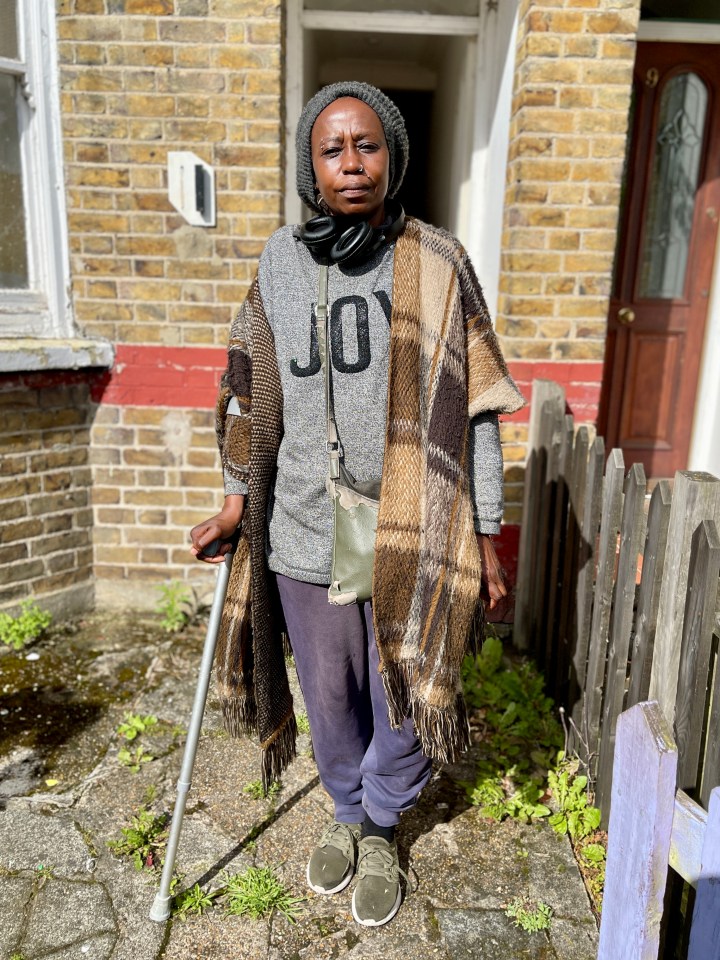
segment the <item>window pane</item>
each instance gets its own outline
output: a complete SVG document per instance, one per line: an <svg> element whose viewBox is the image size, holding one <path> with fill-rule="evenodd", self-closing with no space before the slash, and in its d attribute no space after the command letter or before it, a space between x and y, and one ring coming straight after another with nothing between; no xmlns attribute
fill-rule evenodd
<svg viewBox="0 0 720 960"><path fill-rule="evenodd" d="M385 0L304 0L304 10L332 10L360 12L393 12L426 13L440 15L479 16L479 0L393 0L389 2ZM368 29L372 28L369 22Z"/></svg>
<svg viewBox="0 0 720 960"><path fill-rule="evenodd" d="M703 135L707 103L707 90L696 74L687 73L672 78L662 93L656 143L651 176L641 263L640 297L673 298L683 296L699 169L703 145Z"/></svg>
<svg viewBox="0 0 720 960"><path fill-rule="evenodd" d="M17 24L16 13L16 0L0 0L0 56L14 59L18 58Z"/></svg>
<svg viewBox="0 0 720 960"><path fill-rule="evenodd" d="M28 274L21 164L16 102L16 82L14 77L0 74L0 287L11 288L28 288Z"/></svg>

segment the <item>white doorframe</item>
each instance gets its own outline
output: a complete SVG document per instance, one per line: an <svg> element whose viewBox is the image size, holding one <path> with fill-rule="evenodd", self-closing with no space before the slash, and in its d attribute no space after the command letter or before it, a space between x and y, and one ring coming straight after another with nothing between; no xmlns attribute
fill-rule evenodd
<svg viewBox="0 0 720 960"><path fill-rule="evenodd" d="M466 149L473 151L467 179L457 184L457 211L458 237L468 250L481 280L491 315L495 312L499 285L501 236L510 123L518 0L500 3L496 11L483 4L481 16L477 18L388 13L373 15L372 32L406 33L477 37L475 78L469 78L468 102L472 116L464 129ZM305 30L338 29L355 31L368 29L368 18L362 14L340 11L302 12L302 0L286 0L286 46L287 68L286 97L285 212L286 222L295 223L302 219L302 206L295 189L295 138L296 122L303 106L306 66Z"/></svg>
<svg viewBox="0 0 720 960"><path fill-rule="evenodd" d="M711 285L698 389L692 427L692 434L688 465L689 470L705 470L720 478L720 368L720 236L718 236L715 253L715 260Z"/></svg>

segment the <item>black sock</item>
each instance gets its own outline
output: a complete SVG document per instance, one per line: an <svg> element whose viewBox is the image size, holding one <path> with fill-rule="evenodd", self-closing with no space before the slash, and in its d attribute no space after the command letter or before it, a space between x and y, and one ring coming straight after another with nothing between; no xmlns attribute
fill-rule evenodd
<svg viewBox="0 0 720 960"><path fill-rule="evenodd" d="M366 818L362 825L361 838L372 836L380 837L386 840L390 844L394 842L395 834L395 826L389 826L387 827L376 824L367 814Z"/></svg>

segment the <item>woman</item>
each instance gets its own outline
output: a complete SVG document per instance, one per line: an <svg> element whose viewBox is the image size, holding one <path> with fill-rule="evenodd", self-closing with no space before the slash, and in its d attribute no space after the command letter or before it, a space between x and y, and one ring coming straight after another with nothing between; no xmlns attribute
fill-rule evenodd
<svg viewBox="0 0 720 960"><path fill-rule="evenodd" d="M201 549L215 539L230 540L241 525L217 656L218 681L226 724L235 733L256 730L262 743L264 783L278 776L294 754L296 729L284 658L283 634L289 637L305 702L321 781L335 804L335 819L321 837L306 869L309 886L320 894L336 894L357 877L352 904L355 921L370 926L388 922L402 901L394 828L429 779L431 760L447 761L468 745L468 725L460 689L460 664L482 609L481 588L491 608L506 592L489 535L498 531L502 508L502 468L497 413L517 410L524 402L506 371L475 274L461 245L446 232L405 217L394 198L406 169L409 143L398 108L374 86L349 81L324 88L304 107L297 131L297 186L306 205L335 219L279 229L266 244L256 278L231 331L227 369L219 394L217 427L225 477L225 504L219 514L191 530L193 555L209 563L223 560L204 556ZM333 533L332 502L326 490L327 464L325 398L315 317L321 261L328 261L332 382L336 420L345 463L359 482L382 477L374 559L372 603L328 604Z"/></svg>

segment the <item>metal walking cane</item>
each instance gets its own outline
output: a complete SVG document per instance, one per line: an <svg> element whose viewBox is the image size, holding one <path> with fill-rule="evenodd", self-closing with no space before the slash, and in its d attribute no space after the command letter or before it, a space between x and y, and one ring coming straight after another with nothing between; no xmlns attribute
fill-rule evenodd
<svg viewBox="0 0 720 960"><path fill-rule="evenodd" d="M188 795L206 701L216 645L234 552L232 550L225 555L224 563L219 564L216 583L199 672L198 679L179 779L177 785L177 792L159 890L156 895L149 915L151 920L162 923L169 918L171 911L171 900L170 889L184 812ZM220 540L215 540L202 551L209 556L215 555L220 546Z"/></svg>

